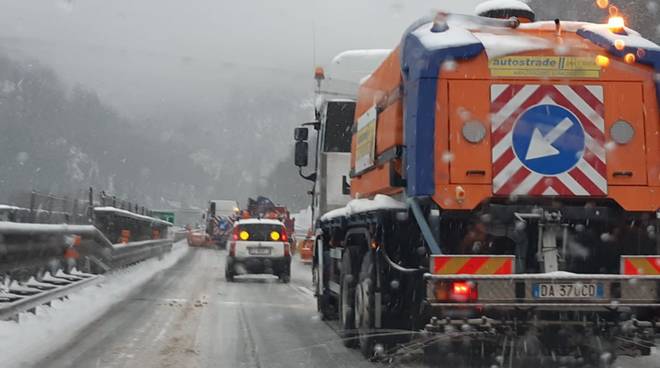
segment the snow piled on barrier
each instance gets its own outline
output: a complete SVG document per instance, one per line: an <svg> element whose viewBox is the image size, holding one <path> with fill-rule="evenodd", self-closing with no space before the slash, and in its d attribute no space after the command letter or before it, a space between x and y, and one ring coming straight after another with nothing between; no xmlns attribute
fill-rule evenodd
<svg viewBox="0 0 660 368"><path fill-rule="evenodd" d="M174 244L172 251L164 256L161 260L151 259L125 269L120 269L105 276L99 284L86 287L69 295L69 299L62 301L56 300L52 302L52 307L38 307L36 315L26 313L19 315L20 323L9 321L0 321L0 358L2 367L30 367L48 354L61 348L84 328L108 311L112 306L124 300L129 294L152 278L155 274L172 266L189 251L185 241Z"/></svg>

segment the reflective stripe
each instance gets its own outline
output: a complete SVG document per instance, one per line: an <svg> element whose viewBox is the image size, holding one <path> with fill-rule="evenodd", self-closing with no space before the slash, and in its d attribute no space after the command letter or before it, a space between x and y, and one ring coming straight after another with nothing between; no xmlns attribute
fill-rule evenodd
<svg viewBox="0 0 660 368"><path fill-rule="evenodd" d="M338 294L340 293L340 285L337 283L333 281L330 281L328 284L330 290L335 293Z"/></svg>
<svg viewBox="0 0 660 368"><path fill-rule="evenodd" d="M467 255L463 256L433 256L431 262L432 273L439 275L461 274L472 275L481 275L512 274L515 256L485 255Z"/></svg>
<svg viewBox="0 0 660 368"><path fill-rule="evenodd" d="M660 256L622 256L621 265L621 273L627 275L660 275Z"/></svg>
<svg viewBox="0 0 660 368"><path fill-rule="evenodd" d="M340 259L342 258L342 252L341 248L332 248L329 250L331 258Z"/></svg>

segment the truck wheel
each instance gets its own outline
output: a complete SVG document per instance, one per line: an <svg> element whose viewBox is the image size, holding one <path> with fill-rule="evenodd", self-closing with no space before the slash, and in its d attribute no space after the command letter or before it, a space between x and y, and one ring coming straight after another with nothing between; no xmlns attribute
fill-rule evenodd
<svg viewBox="0 0 660 368"><path fill-rule="evenodd" d="M331 313L330 306L328 302L328 298L326 295L324 290L319 283L319 272L318 265L314 264L312 268L312 276L313 284L317 306L317 311L320 315L320 319L325 321L330 319Z"/></svg>
<svg viewBox="0 0 660 368"><path fill-rule="evenodd" d="M383 339L378 339L374 336L375 330L375 292L376 282L374 254L368 251L363 258L359 275L359 281L356 287L355 294L355 325L358 335L359 346L362 354L367 358L372 358L374 355L374 347Z"/></svg>
<svg viewBox="0 0 660 368"><path fill-rule="evenodd" d="M356 273L358 270L353 268L353 262L358 256L357 252L354 248L348 247L344 252L341 263L340 280L340 289L339 314L341 333L340 332L344 346L349 347L356 347L357 345L355 330L355 310L354 306L356 281L357 277Z"/></svg>
<svg viewBox="0 0 660 368"><path fill-rule="evenodd" d="M283 283L289 283L290 281L290 273L288 272L279 275L279 280Z"/></svg>
<svg viewBox="0 0 660 368"><path fill-rule="evenodd" d="M230 269L231 266L230 265L226 265L225 274L225 278L227 282L233 282L234 280L234 274Z"/></svg>

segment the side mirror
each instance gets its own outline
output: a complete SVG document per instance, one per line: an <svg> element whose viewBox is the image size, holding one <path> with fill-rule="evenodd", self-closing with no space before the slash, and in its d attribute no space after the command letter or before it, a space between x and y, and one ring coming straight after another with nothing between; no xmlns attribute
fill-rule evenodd
<svg viewBox="0 0 660 368"><path fill-rule="evenodd" d="M294 139L299 142L302 141L307 141L308 137L308 128L306 127L298 127L294 129Z"/></svg>
<svg viewBox="0 0 660 368"><path fill-rule="evenodd" d="M295 144L295 165L299 167L306 167L308 164L308 143L303 141L297 141Z"/></svg>

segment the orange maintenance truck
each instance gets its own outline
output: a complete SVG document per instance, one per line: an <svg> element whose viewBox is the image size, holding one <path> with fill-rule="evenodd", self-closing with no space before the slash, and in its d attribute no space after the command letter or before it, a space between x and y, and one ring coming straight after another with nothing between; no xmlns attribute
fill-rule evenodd
<svg viewBox="0 0 660 368"><path fill-rule="evenodd" d="M527 4L511 0L483 2L474 15L439 14L416 22L406 30L399 45L360 83L351 138L350 171L338 177L315 172L317 181L341 182L353 198L346 206L316 215L313 269L319 311L324 319L338 319L346 345L359 347L367 357L386 353L407 338L416 337L430 362L458 357L471 366L530 366L549 362L606 367L619 355L649 355L660 313L660 158L660 47L625 26L624 16L613 16L607 24L561 21L538 21ZM297 163L305 163L306 126L296 129ZM317 115L318 137L327 135L322 113Z"/></svg>

